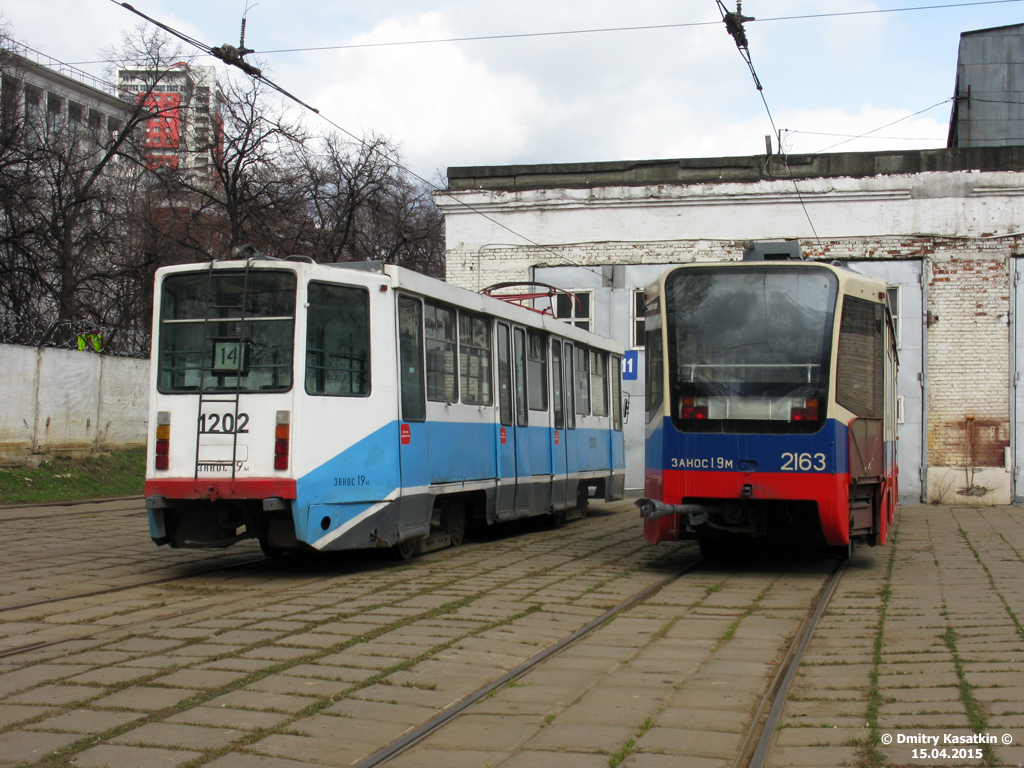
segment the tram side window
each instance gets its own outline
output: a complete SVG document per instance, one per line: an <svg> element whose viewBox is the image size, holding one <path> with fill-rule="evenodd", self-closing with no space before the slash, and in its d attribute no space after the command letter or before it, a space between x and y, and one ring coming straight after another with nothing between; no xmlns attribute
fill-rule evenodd
<svg viewBox="0 0 1024 768"><path fill-rule="evenodd" d="M883 416L884 375L884 310L883 305L847 296L843 302L838 348L836 392L836 401L859 417L879 418Z"/></svg>
<svg viewBox="0 0 1024 768"><path fill-rule="evenodd" d="M311 282L308 287L307 300L306 376L305 383L307 393L312 395L361 396L368 394L370 388L369 369L369 350L368 293L363 289L323 283Z"/></svg>
<svg viewBox="0 0 1024 768"><path fill-rule="evenodd" d="M402 417L406 421L424 421L425 415L423 364L422 304L419 300L401 295L398 300L399 322L400 373Z"/></svg>
<svg viewBox="0 0 1024 768"><path fill-rule="evenodd" d="M662 338L659 316L655 315L648 318L655 322L647 322L645 333L645 349L646 355L645 390L646 422L649 424L661 408L664 396L664 367Z"/></svg>
<svg viewBox="0 0 1024 768"><path fill-rule="evenodd" d="M493 401L492 389L490 320L460 313L459 318L459 363L462 403L474 405L491 405Z"/></svg>
<svg viewBox="0 0 1024 768"><path fill-rule="evenodd" d="M586 415L591 412L590 395L590 351L584 348L577 347L575 361L576 413L580 415Z"/></svg>
<svg viewBox="0 0 1024 768"><path fill-rule="evenodd" d="M456 313L454 309L428 303L424 306L427 396L427 400L451 403L458 402L456 359Z"/></svg>
<svg viewBox="0 0 1024 768"><path fill-rule="evenodd" d="M546 411L548 407L547 388L547 366L545 337L539 333L529 332L528 337L527 362L528 370L528 401L530 410Z"/></svg>
<svg viewBox="0 0 1024 768"><path fill-rule="evenodd" d="M594 416L608 416L607 398L608 382L607 355L603 353L592 351L591 356L592 386L592 408Z"/></svg>

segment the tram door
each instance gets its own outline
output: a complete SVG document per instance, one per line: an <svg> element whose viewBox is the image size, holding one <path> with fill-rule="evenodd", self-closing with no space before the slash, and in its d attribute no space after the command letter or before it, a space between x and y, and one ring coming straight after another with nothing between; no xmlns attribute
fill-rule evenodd
<svg viewBox="0 0 1024 768"><path fill-rule="evenodd" d="M556 508L565 504L568 498L567 455L568 435L566 429L566 419L563 383L563 348L561 340L552 338L551 345L552 419L551 442L553 479L551 505Z"/></svg>
<svg viewBox="0 0 1024 768"><path fill-rule="evenodd" d="M497 467L495 512L497 520L505 520L514 518L517 469L516 429L514 425L513 376L510 326L505 323L497 323L497 379L499 422L496 435Z"/></svg>
<svg viewBox="0 0 1024 768"><path fill-rule="evenodd" d="M516 445L516 467L517 473L515 507L518 515L540 514L550 507L551 447L549 440L550 420L547 399L547 351L544 336L520 327L513 327L513 372L515 384L514 398Z"/></svg>
<svg viewBox="0 0 1024 768"><path fill-rule="evenodd" d="M399 428L399 462L403 488L413 488L422 483L426 474L425 469L429 466L426 421L426 405L423 358L423 314L422 303L418 298L400 295L398 299L398 318L401 400L401 422Z"/></svg>

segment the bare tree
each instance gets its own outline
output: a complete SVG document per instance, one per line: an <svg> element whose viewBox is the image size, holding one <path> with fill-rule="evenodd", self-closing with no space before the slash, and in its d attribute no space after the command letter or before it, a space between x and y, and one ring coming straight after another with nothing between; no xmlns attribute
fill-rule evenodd
<svg viewBox="0 0 1024 768"><path fill-rule="evenodd" d="M186 92L169 105L165 93L181 91L191 65L163 35L140 28L123 38L110 72L125 71L120 94L125 101L124 122L115 133L70 116L55 121L47 111L10 108L20 97L19 55L0 48L0 304L0 340L34 344L70 345L83 328L103 331L104 351L140 354L147 351L153 273L162 265L225 258L234 246L249 243L269 255L305 254L324 262L381 260L442 277L444 272L443 222L427 189L403 169L397 147L380 134L361 142L344 140L338 133L312 138L298 120L273 104L260 80L228 79L211 120L213 130L189 132L172 157L161 156L143 129L154 118L197 119Z"/></svg>
<svg viewBox="0 0 1024 768"><path fill-rule="evenodd" d="M334 262L376 260L399 264L436 276L443 276L443 233L440 213L425 188L414 184L403 167L397 148L383 136L372 134L360 142L347 141L337 134L327 134L315 149L303 153L304 187L302 191L308 208L307 228L297 239L317 260Z"/></svg>
<svg viewBox="0 0 1024 768"><path fill-rule="evenodd" d="M115 267L126 223L124 186L139 176L133 164L117 160L137 158L136 129L154 116L145 99L162 80L157 73L137 100L126 104L119 130L111 132L101 123L94 124L83 116L36 106L28 100L24 109L5 109L0 152L0 273L8 278L0 295L0 306L7 340L67 344L81 327L99 327L110 312L111 285L120 279ZM22 69L24 58L9 48L0 57L7 106L37 96L28 90ZM149 68L156 73L166 72L169 61L181 58L159 35L126 37L126 44L142 44L134 52L145 56Z"/></svg>

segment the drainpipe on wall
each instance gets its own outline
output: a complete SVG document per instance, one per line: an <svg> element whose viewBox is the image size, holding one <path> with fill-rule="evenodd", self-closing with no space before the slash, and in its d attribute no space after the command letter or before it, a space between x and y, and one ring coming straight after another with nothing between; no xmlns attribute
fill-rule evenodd
<svg viewBox="0 0 1024 768"><path fill-rule="evenodd" d="M929 449L928 442L929 429L928 424L928 332L929 322L928 286L931 261L925 257L922 261L921 278L921 292L922 310L921 314L922 330L922 359L921 380L922 398L921 473L921 503L927 503L929 490L928 485Z"/></svg>

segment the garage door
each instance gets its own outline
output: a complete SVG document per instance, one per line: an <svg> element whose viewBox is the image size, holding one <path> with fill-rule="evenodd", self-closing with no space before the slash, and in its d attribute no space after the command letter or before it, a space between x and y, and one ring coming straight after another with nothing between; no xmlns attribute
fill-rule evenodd
<svg viewBox="0 0 1024 768"><path fill-rule="evenodd" d="M922 260L882 261L848 261L851 268L863 274L884 279L890 287L890 295L896 317L899 366L897 389L900 423L898 429L899 490L901 499L907 502L926 501L922 497L922 468L924 460L924 418L923 409L924 399L923 370L924 348L923 341Z"/></svg>

